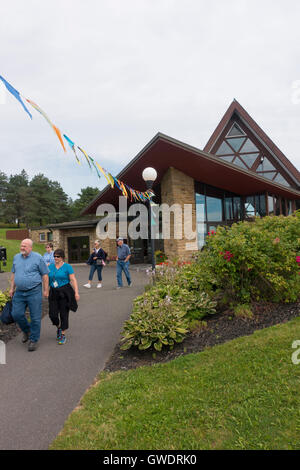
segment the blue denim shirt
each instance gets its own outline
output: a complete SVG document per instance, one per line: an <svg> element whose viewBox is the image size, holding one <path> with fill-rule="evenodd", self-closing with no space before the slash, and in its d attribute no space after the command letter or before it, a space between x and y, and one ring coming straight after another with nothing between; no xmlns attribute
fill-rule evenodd
<svg viewBox="0 0 300 470"><path fill-rule="evenodd" d="M51 253L46 252L43 256L43 258L45 262L47 265L50 264L55 264L54 257L54 251L49 252Z"/></svg>
<svg viewBox="0 0 300 470"><path fill-rule="evenodd" d="M12 269L12 273L15 275L14 280L16 286L18 290L26 291L31 289L37 286L42 283L42 276L49 273L49 270L43 258L40 254L35 252L31 252L26 258L20 253L14 256Z"/></svg>

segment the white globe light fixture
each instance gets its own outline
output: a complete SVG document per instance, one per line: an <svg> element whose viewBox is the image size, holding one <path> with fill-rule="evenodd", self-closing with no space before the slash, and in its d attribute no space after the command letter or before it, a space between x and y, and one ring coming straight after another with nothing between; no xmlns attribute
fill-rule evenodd
<svg viewBox="0 0 300 470"><path fill-rule="evenodd" d="M149 210L148 220L149 224L150 239L151 253L151 260L153 274L155 271L155 247L154 240L152 236L152 216L151 197L148 202ZM157 173L155 169L151 167L148 167L144 169L142 173L142 177L146 183L147 189L152 189L153 184L157 177Z"/></svg>
<svg viewBox="0 0 300 470"><path fill-rule="evenodd" d="M142 175L143 178L146 183L148 189L151 188L152 188L153 183L156 179L157 177L157 173L155 169L151 167L148 167L144 169Z"/></svg>

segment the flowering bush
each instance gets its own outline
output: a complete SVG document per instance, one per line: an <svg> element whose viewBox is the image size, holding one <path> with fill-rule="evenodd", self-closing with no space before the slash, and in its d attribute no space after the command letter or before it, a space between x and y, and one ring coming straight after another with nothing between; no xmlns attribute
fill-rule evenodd
<svg viewBox="0 0 300 470"><path fill-rule="evenodd" d="M298 300L300 293L299 267L300 256L298 256L300 245L300 211L294 215L288 216L258 218L253 222L241 222L228 227L218 227L217 232L207 239L207 248L198 257L198 263L214 277L216 286L223 291L227 292L229 298L237 302L248 302L252 300L267 300L277 302L292 302Z"/></svg>
<svg viewBox="0 0 300 470"><path fill-rule="evenodd" d="M159 250L155 251L155 260L156 264L160 264L165 262L168 259L164 252L163 252Z"/></svg>

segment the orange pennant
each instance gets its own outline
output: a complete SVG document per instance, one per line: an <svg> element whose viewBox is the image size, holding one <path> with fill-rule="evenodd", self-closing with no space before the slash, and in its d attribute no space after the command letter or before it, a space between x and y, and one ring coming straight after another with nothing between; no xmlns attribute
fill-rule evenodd
<svg viewBox="0 0 300 470"><path fill-rule="evenodd" d="M65 148L61 133L59 129L53 124L52 125L54 130L56 134L59 139L64 150L64 152L66 152L66 148Z"/></svg>

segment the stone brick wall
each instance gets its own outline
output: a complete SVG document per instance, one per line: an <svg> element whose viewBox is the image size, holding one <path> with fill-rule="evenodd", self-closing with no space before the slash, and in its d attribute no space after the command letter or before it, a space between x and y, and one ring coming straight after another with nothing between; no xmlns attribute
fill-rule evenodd
<svg viewBox="0 0 300 470"><path fill-rule="evenodd" d="M68 260L68 237L76 237L89 236L89 252L92 252L94 246L94 242L96 238L96 232L94 228L81 228L77 229L73 228L71 229L63 229L53 230L53 241L54 249L60 248L64 250L65 254L66 260Z"/></svg>
<svg viewBox="0 0 300 470"><path fill-rule="evenodd" d="M176 239L175 237L177 230L181 227L174 224L174 216L171 212L170 223L170 240L164 239L164 251L169 258L176 257L186 260L190 259L195 251L197 251L197 238L190 240L184 237L184 220L183 216L184 212L184 204L191 204L191 226L193 231L196 231L196 207L195 200L194 179L177 170L171 166L164 176L161 182L161 202L171 206L174 204L179 204L182 209L182 239ZM186 249L189 245L192 249Z"/></svg>
<svg viewBox="0 0 300 470"><path fill-rule="evenodd" d="M50 230L46 228L41 228L39 229L30 229L29 232L29 238L35 243L43 243L46 245L48 242L47 238L47 234L50 233ZM45 234L45 241L40 241L40 234L43 233Z"/></svg>

